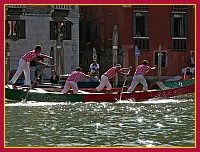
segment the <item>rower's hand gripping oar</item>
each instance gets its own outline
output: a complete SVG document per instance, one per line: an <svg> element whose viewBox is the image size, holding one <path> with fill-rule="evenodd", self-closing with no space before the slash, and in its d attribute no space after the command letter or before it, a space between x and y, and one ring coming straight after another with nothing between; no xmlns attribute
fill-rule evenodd
<svg viewBox="0 0 200 152"><path fill-rule="evenodd" d="M122 89L120 93L120 102L121 100L121 99L123 91L124 88L129 75L131 69L129 68L126 76L123 84Z"/></svg>
<svg viewBox="0 0 200 152"><path fill-rule="evenodd" d="M42 73L43 73L44 69L47 68L57 66L55 65L45 65L47 66L43 66L43 67L37 76L33 83L27 90L27 91L26 95L24 99L22 97L22 102L26 102L27 101L27 97L31 89L35 88L37 84L37 81Z"/></svg>

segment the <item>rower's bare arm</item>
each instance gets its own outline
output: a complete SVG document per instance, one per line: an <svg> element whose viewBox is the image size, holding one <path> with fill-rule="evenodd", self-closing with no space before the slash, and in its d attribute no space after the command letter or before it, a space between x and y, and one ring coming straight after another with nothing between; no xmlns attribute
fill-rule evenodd
<svg viewBox="0 0 200 152"><path fill-rule="evenodd" d="M47 66L47 64L40 61L35 58L34 57L34 61L38 64L42 66Z"/></svg>

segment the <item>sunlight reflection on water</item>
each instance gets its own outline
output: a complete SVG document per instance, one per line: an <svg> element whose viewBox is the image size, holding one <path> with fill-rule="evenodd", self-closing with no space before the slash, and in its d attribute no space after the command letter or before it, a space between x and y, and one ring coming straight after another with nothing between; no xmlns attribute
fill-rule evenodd
<svg viewBox="0 0 200 152"><path fill-rule="evenodd" d="M195 108L193 99L174 99L155 99L139 102L131 101L127 100L114 103L100 102L101 103L63 102L56 103L50 102L41 102L29 101L25 103L13 103L5 104L6 132L5 131L6 138L5 142L6 146L54 146L58 147L69 146L79 146L83 147L88 146L100 147L98 146L119 147L132 147L143 146L147 147L162 146L185 146L190 147L194 146L195 140L194 134Z"/></svg>

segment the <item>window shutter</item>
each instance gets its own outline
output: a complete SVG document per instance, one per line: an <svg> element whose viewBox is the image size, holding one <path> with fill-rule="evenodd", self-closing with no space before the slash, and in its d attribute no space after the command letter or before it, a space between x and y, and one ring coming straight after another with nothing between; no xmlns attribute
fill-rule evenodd
<svg viewBox="0 0 200 152"><path fill-rule="evenodd" d="M145 30L144 28L145 32L145 36L148 36L149 35L148 30L148 13L144 13L145 19Z"/></svg>
<svg viewBox="0 0 200 152"><path fill-rule="evenodd" d="M171 13L171 37L174 37L174 15L175 14Z"/></svg>
<svg viewBox="0 0 200 152"><path fill-rule="evenodd" d="M133 36L136 36L136 14L137 13L133 12Z"/></svg>
<svg viewBox="0 0 200 152"><path fill-rule="evenodd" d="M185 31L185 35L183 36L188 37L188 14L186 13L185 12L184 17Z"/></svg>
<svg viewBox="0 0 200 152"><path fill-rule="evenodd" d="M5 38L8 38L9 30L9 26L8 28L9 24L8 26L8 20L5 20Z"/></svg>
<svg viewBox="0 0 200 152"><path fill-rule="evenodd" d="M26 32L25 27L25 20L20 20L20 26L19 24L20 30L19 28L20 32L20 37L19 35L20 39L25 39L25 30Z"/></svg>
<svg viewBox="0 0 200 152"><path fill-rule="evenodd" d="M51 21L50 22L50 40L56 40L55 26L55 22Z"/></svg>
<svg viewBox="0 0 200 152"><path fill-rule="evenodd" d="M66 24L66 27L65 32L66 30L66 34L65 37L66 35L65 39L67 40L71 40L71 24L73 24L69 21L68 21L64 24Z"/></svg>

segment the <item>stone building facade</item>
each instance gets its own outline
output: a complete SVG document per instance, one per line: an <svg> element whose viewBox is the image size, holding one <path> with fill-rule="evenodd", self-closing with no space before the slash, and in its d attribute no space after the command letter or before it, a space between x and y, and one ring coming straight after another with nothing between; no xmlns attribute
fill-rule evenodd
<svg viewBox="0 0 200 152"><path fill-rule="evenodd" d="M34 49L37 44L43 46L42 53L53 56L53 60L49 63L49 59L44 59L44 62L51 64L56 64L55 70L56 70L58 74L62 74L71 73L79 64L79 6L65 5L6 5L5 8L6 19L5 20L5 34L6 66L6 73L17 69L19 60L22 55L29 51ZM36 67L34 63L31 63L31 76L33 77ZM51 69L47 68L45 72L47 80L50 76Z"/></svg>

